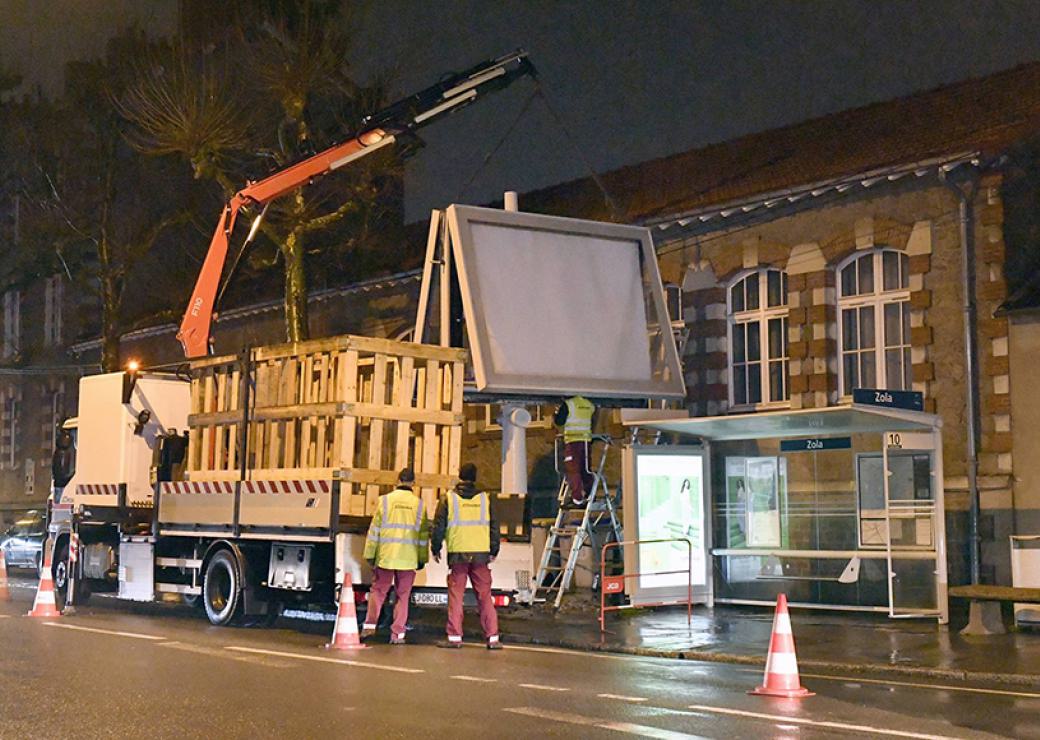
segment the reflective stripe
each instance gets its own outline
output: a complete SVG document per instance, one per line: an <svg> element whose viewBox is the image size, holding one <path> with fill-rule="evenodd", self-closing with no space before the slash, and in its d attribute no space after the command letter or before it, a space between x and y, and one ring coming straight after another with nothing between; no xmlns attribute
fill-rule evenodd
<svg viewBox="0 0 1040 740"><path fill-rule="evenodd" d="M407 531L412 531L416 532L420 531L423 511L421 502L417 509L415 525L394 523L392 524L387 523L389 516L389 496L382 496L383 506L383 528L386 529L390 528Z"/></svg>
<svg viewBox="0 0 1040 740"><path fill-rule="evenodd" d="M466 500L453 490L448 495L449 516L446 531L446 545L449 553L465 552L470 553L490 552L490 506L488 493L482 492ZM466 516L463 516L463 506L466 510Z"/></svg>
<svg viewBox="0 0 1040 740"><path fill-rule="evenodd" d="M564 427L564 442L591 441L592 419L596 407L588 400L580 396L576 396L566 400L568 415Z"/></svg>
<svg viewBox="0 0 1040 740"><path fill-rule="evenodd" d="M414 538L390 537L381 537L375 540L375 541L381 544L384 543L392 543L414 545L422 544Z"/></svg>
<svg viewBox="0 0 1040 740"><path fill-rule="evenodd" d="M481 493L477 495L480 499L481 511L479 520L461 520L461 506L462 498L456 492L450 492L451 516L450 524L453 526L490 526L490 520L488 514L488 501L486 493Z"/></svg>

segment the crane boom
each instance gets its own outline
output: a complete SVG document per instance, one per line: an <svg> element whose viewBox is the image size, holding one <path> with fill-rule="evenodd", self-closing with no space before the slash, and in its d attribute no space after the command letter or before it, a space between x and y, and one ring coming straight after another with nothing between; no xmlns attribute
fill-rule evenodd
<svg viewBox="0 0 1040 740"><path fill-rule="evenodd" d="M249 183L229 200L221 214L177 336L188 359L203 356L210 351L210 329L219 285L227 255L229 243L240 211L249 206L262 207L320 177L396 142L401 138L474 101L488 92L506 87L519 77L536 73L524 50L518 51L483 63L463 72L448 75L438 83L399 101L363 119L360 128L349 139L290 166L261 180Z"/></svg>

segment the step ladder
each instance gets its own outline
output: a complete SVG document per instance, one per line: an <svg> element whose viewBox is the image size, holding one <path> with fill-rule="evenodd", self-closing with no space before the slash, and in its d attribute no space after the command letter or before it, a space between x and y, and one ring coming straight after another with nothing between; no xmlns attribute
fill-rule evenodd
<svg viewBox="0 0 1040 740"><path fill-rule="evenodd" d="M598 530L606 532L607 537L622 542L621 526L618 519L617 504L603 474L611 439L602 435L595 435L586 452L586 471L593 476L593 487L582 505L573 504L570 488L565 475L562 476L558 497L559 510L545 542L535 582L535 601L552 602L555 608L559 608L564 594L570 587L583 547L595 548L595 535ZM595 472L588 468L592 444L603 442L602 451ZM556 453L556 471L560 473L558 438Z"/></svg>

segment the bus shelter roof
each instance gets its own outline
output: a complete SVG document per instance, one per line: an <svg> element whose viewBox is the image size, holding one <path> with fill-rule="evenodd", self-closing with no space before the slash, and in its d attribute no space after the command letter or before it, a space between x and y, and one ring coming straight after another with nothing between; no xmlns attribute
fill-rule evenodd
<svg viewBox="0 0 1040 740"><path fill-rule="evenodd" d="M694 436L711 441L775 438L810 437L902 431L928 431L941 429L941 420L937 415L918 411L852 404L833 407L776 411L693 418L677 418L676 412L645 409L624 409L622 419L624 425Z"/></svg>

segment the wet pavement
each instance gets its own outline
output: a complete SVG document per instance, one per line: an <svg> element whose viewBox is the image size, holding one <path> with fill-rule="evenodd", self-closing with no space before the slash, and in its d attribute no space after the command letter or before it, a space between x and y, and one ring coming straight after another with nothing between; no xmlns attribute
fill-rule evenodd
<svg viewBox="0 0 1040 740"><path fill-rule="evenodd" d="M934 619L891 619L883 615L837 613L791 608L799 665L806 668L847 671L896 673L954 679L970 677L1040 687L1040 630L1020 631L998 636L966 638L957 633L967 618L953 620L952 625L939 626ZM607 613L607 633L600 634L597 611L591 608L576 612L555 613L545 608L517 608L500 614L501 630L511 641L590 650L604 650L665 657L763 665L770 638L773 614L769 608L719 606L711 610L696 606L689 626L685 607ZM414 620L422 630L439 631L438 616L426 613Z"/></svg>
<svg viewBox="0 0 1040 740"><path fill-rule="evenodd" d="M437 737L464 738L513 737L800 738L1039 738L1040 692L972 681L946 682L816 674L803 670L803 683L817 695L798 701L747 695L761 680L761 671L754 667L512 644L494 654L475 643L462 650L438 650L422 630L412 631L409 647L388 646L382 634L363 652L326 651L322 646L332 629L328 623L283 619L270 629L215 628L186 606L129 604L95 596L74 615L46 621L23 616L33 599L30 584L22 582L12 589L13 601L0 604L0 738L53 737L321 737L349 734L358 738ZM628 622L647 629L644 615ZM510 625L524 620L506 615Z"/></svg>

